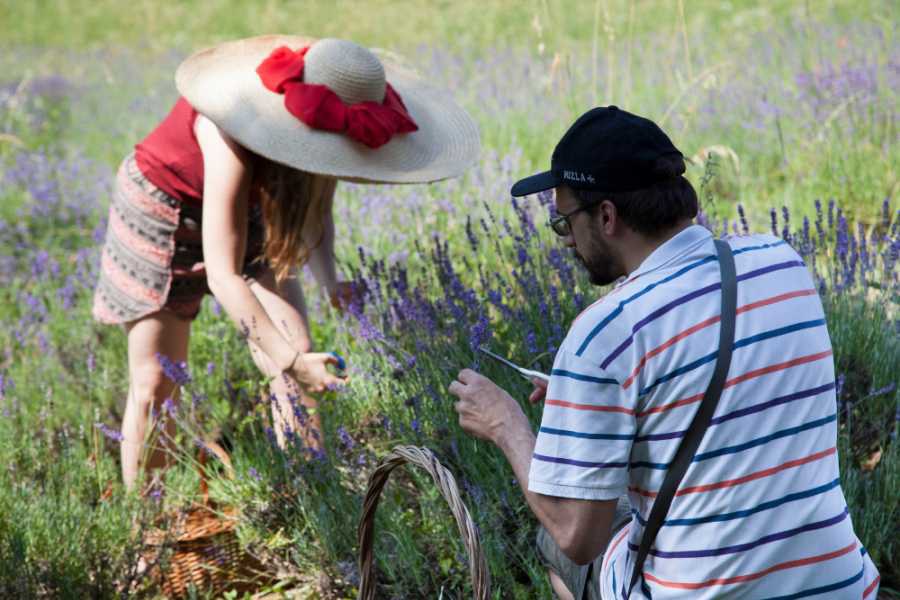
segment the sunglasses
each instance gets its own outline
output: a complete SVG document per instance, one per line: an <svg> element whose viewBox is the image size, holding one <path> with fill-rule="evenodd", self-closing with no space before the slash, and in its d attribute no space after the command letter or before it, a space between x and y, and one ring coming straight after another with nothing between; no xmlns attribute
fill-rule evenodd
<svg viewBox="0 0 900 600"><path fill-rule="evenodd" d="M566 214L558 213L558 216L550 218L548 223L552 230L560 237L566 237L571 235L571 225L569 218L581 211L589 209L594 206L594 203L588 203L580 206Z"/></svg>

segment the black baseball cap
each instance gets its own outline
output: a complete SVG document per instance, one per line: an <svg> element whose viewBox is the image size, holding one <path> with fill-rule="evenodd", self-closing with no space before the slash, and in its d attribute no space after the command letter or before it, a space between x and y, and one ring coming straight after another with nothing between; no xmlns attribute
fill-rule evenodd
<svg viewBox="0 0 900 600"><path fill-rule="evenodd" d="M521 179L512 186L511 195L517 197L536 193L563 185L576 189L606 192L624 192L642 189L670 176L654 174L654 164L659 157L670 155L683 156L663 131L652 121L612 106L594 108L577 119L560 140L552 154L550 170Z"/></svg>

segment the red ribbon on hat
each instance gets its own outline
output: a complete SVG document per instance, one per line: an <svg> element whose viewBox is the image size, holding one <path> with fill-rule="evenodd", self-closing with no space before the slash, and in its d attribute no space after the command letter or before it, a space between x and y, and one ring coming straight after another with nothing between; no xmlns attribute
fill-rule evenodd
<svg viewBox="0 0 900 600"><path fill-rule="evenodd" d="M270 90L285 96L284 105L289 112L311 128L343 133L371 148L377 148L387 143L395 134L416 131L418 127L409 114L400 97L390 84L386 84L385 98L382 102L366 101L350 105L345 104L336 93L324 85L303 83L303 76L305 56L310 46L293 51L284 45L272 51L268 57L260 63L256 70L264 86Z"/></svg>

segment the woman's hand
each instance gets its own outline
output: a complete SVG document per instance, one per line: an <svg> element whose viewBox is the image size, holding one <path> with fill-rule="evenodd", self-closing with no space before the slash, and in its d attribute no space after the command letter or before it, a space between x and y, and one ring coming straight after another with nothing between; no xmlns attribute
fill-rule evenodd
<svg viewBox="0 0 900 600"><path fill-rule="evenodd" d="M348 378L333 374L326 368L329 364L337 366L340 361L331 353L306 353L299 354L285 372L295 379L298 383L309 391L318 393L324 391L330 386L342 386Z"/></svg>
<svg viewBox="0 0 900 600"><path fill-rule="evenodd" d="M359 283L348 281L339 281L329 291L329 296L331 304L335 309L342 311L346 309L353 301L362 305L363 290Z"/></svg>

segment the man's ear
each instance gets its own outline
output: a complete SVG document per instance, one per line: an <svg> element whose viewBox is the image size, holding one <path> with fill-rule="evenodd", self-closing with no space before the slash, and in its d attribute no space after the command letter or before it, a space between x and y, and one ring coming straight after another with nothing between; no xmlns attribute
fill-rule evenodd
<svg viewBox="0 0 900 600"><path fill-rule="evenodd" d="M614 204L608 200L602 200L599 205L596 212L597 224L606 235L610 236L614 234L619 224L618 219L617 210Z"/></svg>

